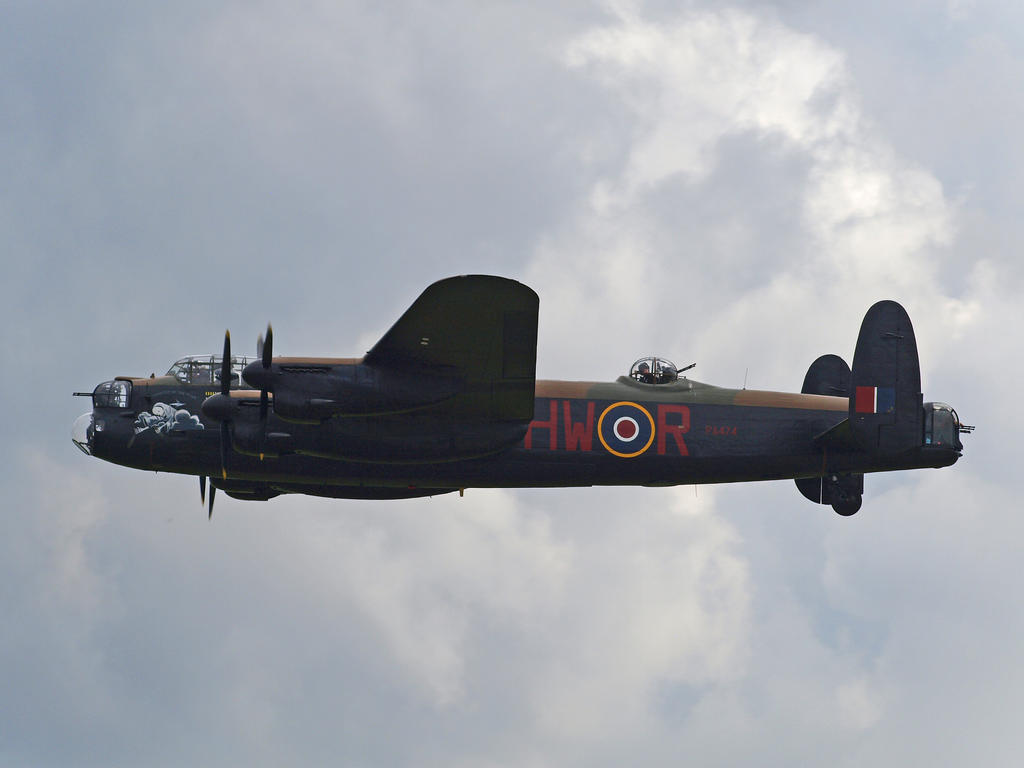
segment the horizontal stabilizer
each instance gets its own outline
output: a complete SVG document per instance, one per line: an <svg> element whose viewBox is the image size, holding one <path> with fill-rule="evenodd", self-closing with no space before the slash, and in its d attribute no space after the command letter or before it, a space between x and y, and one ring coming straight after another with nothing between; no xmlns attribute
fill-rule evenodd
<svg viewBox="0 0 1024 768"><path fill-rule="evenodd" d="M908 314L900 304L889 300L876 303L867 312L862 323L852 366L849 411L850 424L855 438L862 448L873 453L891 455L919 447L922 441L923 417L919 361L915 335Z"/></svg>
<svg viewBox="0 0 1024 768"><path fill-rule="evenodd" d="M860 446L854 435L849 418L847 418L814 438L814 443L817 448L835 451L856 451Z"/></svg>

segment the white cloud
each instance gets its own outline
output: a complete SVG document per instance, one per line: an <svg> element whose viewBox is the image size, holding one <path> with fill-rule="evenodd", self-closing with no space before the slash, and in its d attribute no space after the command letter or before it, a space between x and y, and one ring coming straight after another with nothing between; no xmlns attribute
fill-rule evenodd
<svg viewBox="0 0 1024 768"><path fill-rule="evenodd" d="M556 640L537 669L531 692L538 721L544 732L560 741L593 743L611 730L638 734L658 723L656 695L662 685L702 686L733 680L742 675L747 659L749 636L749 577L735 529L714 516L712 504L691 502L688 489L654 491L649 489L640 494L622 490L609 494L621 503L622 511L601 515L601 530L581 541L562 613L551 629Z"/></svg>
<svg viewBox="0 0 1024 768"><path fill-rule="evenodd" d="M620 4L614 22L578 36L567 46L566 63L629 105L634 122L616 153L628 158L615 175L597 179L574 217L540 243L527 275L542 291L542 362L553 369L561 357L584 371L597 367L580 352L578 327L606 338L605 350L645 349L650 336L714 363L729 362L733 385L739 385L743 369L755 364L758 386L789 389L803 377L791 372L825 351L837 351L849 360L861 314L880 297L903 301L920 324L954 333L973 316L972 299L944 284L935 255L951 247L958 228L958 210L933 174L896 154L874 124L862 115L858 95L840 53L812 36L796 32L769 15L737 10L689 11L665 23L653 23ZM765 210L769 202L729 196L748 181L741 176L717 183L730 141L754 141L764 155L788 157L790 166L753 179L770 195L782 188L798 207L791 211ZM711 216L698 216L694 209L711 199L716 206ZM802 344L778 344L799 329ZM675 204L677 216L651 212ZM926 342L923 355L936 352ZM776 250L773 242L793 243Z"/></svg>
<svg viewBox="0 0 1024 768"><path fill-rule="evenodd" d="M440 498L353 524L331 515L317 516L301 532L288 535L296 557L303 563L301 578L328 603L343 598L379 636L383 644L423 690L426 700L441 707L455 704L464 693L465 666L480 622L493 622L501 627L542 624L563 598L563 582L573 556L570 544L553 539L545 518L518 506L508 492L475 490L464 500Z"/></svg>
<svg viewBox="0 0 1024 768"><path fill-rule="evenodd" d="M884 715L884 709L879 701L879 697L871 689L866 680L857 679L841 685L837 690L836 695L840 720L853 730L864 730L876 724Z"/></svg>
<svg viewBox="0 0 1024 768"><path fill-rule="evenodd" d="M618 204L627 206L638 193L679 173L698 184L714 167L716 146L723 136L744 131L777 133L804 147L850 129L848 123L857 119L857 113L843 101L833 101L843 76L841 55L809 36L798 34L781 25L737 9L687 12L668 23L654 23L619 5L617 23L582 34L569 45L566 63L593 76L631 106L637 120L628 165L614 185ZM818 102L831 102L825 113Z"/></svg>

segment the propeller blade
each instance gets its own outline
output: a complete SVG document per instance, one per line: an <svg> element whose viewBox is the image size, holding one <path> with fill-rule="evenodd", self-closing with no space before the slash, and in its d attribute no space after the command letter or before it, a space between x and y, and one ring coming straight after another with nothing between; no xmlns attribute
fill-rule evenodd
<svg viewBox="0 0 1024 768"><path fill-rule="evenodd" d="M260 409L259 414L260 422L259 445L259 457L261 461L264 459L264 444L266 437L266 428L268 408L268 394L266 389L262 389L260 396Z"/></svg>
<svg viewBox="0 0 1024 768"><path fill-rule="evenodd" d="M262 358L264 345L264 339L262 334L259 334L257 340L257 357Z"/></svg>
<svg viewBox="0 0 1024 768"><path fill-rule="evenodd" d="M214 500L216 491L216 487L211 483L210 489L209 502L209 507L208 520L212 518L212 513L214 505Z"/></svg>
<svg viewBox="0 0 1024 768"><path fill-rule="evenodd" d="M199 481L201 497L201 504L205 504L206 484L206 476L204 475L199 476Z"/></svg>
<svg viewBox="0 0 1024 768"><path fill-rule="evenodd" d="M265 340L260 348L260 354L262 361L263 368L268 370L271 366L272 357L273 335L272 327L269 323L268 326Z"/></svg>
<svg viewBox="0 0 1024 768"><path fill-rule="evenodd" d="M224 398L230 398L231 372L231 357L230 334L227 329L225 335L221 371L221 390L220 394ZM228 450L230 442L230 430L228 419L223 417L220 423L220 443L221 477L226 480L227 476L226 470ZM213 491L211 486L211 514L212 516L212 509Z"/></svg>
<svg viewBox="0 0 1024 768"><path fill-rule="evenodd" d="M268 323L265 341L262 336L258 345L263 369L266 371L271 368L272 360L273 336L272 326ZM266 424L268 409L268 392L264 381L260 396L260 419L261 427L260 434L261 445L260 458L263 459L262 442L266 433Z"/></svg>
<svg viewBox="0 0 1024 768"><path fill-rule="evenodd" d="M225 331L225 337L221 373L221 393L227 395L229 391L231 382L231 358L230 335L229 331Z"/></svg>
<svg viewBox="0 0 1024 768"><path fill-rule="evenodd" d="M221 422L220 438L221 475L223 480L227 479L226 467L228 454L228 448L231 440L229 424L226 422Z"/></svg>

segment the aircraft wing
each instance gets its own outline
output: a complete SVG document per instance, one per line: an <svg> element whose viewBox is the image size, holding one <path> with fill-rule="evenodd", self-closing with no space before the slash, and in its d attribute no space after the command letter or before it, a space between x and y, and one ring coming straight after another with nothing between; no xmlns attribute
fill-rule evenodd
<svg viewBox="0 0 1024 768"><path fill-rule="evenodd" d="M532 289L514 280L493 276L469 275L449 278L430 285L366 355L363 363L380 369L453 377L462 383L447 410L457 417L478 417L495 421L530 421L534 412L537 329L539 298Z"/></svg>

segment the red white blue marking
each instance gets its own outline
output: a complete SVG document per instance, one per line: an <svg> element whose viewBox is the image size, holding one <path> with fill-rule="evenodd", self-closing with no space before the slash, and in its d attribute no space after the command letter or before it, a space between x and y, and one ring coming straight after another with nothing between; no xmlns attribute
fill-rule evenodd
<svg viewBox="0 0 1024 768"><path fill-rule="evenodd" d="M855 391L855 412L867 414L892 413L895 409L895 387L856 386Z"/></svg>
<svg viewBox="0 0 1024 768"><path fill-rule="evenodd" d="M621 401L608 406L601 414L598 421L598 436L603 446L613 455L624 458L630 458L638 456L645 452L653 443L655 435L655 422L649 411L636 403Z"/></svg>

